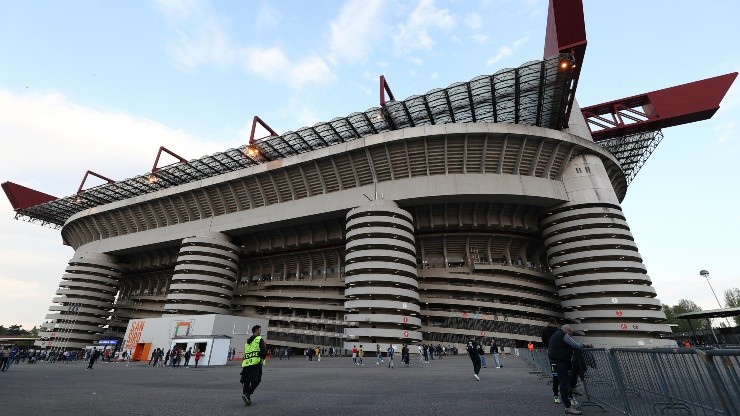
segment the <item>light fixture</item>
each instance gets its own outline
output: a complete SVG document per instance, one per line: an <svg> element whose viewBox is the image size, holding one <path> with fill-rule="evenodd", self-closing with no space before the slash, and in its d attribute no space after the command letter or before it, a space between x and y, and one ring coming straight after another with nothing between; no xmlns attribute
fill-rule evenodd
<svg viewBox="0 0 740 416"><path fill-rule="evenodd" d="M244 150L244 154L249 157L253 158L259 156L260 152L259 148L253 145L248 145Z"/></svg>
<svg viewBox="0 0 740 416"><path fill-rule="evenodd" d="M147 176L147 179L148 183L153 184L157 182L158 181L158 177L152 172L151 174Z"/></svg>

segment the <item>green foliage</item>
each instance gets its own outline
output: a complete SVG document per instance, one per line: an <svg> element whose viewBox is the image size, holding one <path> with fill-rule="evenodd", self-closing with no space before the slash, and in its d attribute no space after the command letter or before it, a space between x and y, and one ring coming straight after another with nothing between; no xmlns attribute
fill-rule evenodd
<svg viewBox="0 0 740 416"><path fill-rule="evenodd" d="M740 289L735 287L735 288L728 289L724 292L725 308L735 308L740 307ZM734 321L736 326L740 326L740 316L736 316L732 318Z"/></svg>
<svg viewBox="0 0 740 416"><path fill-rule="evenodd" d="M22 325L11 325L7 328L1 325L0 326L0 335L11 336L38 336L38 329L35 327L30 331L22 329Z"/></svg>
<svg viewBox="0 0 740 416"><path fill-rule="evenodd" d="M669 324L674 324L679 326L674 329L674 333L687 332L691 332L691 328L689 325L688 320L675 318L676 315L688 312L694 312L703 310L695 302L685 299L681 299L678 304L673 306L663 305L663 310L666 315L668 325ZM690 320L694 330L709 329L709 325L706 319L699 320Z"/></svg>

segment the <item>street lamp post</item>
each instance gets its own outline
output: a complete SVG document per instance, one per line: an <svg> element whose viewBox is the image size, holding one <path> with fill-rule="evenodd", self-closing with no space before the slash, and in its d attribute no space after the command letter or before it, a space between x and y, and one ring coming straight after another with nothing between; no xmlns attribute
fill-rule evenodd
<svg viewBox="0 0 740 416"><path fill-rule="evenodd" d="M723 307L716 294L711 284L708 279L710 273L706 270L702 270L699 272L700 276L701 276L705 278L721 310ZM729 321L729 318L725 318L728 324L728 329L732 326ZM710 328L711 326L711 320L710 322Z"/></svg>

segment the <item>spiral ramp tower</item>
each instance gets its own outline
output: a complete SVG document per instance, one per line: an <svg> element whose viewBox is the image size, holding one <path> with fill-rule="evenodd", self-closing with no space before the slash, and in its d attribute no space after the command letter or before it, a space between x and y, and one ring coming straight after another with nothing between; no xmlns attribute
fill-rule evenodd
<svg viewBox="0 0 740 416"><path fill-rule="evenodd" d="M105 330L121 280L121 269L114 256L98 253L77 253L70 261L54 298L54 302L45 318L50 321L41 325L40 340L35 345L56 348L83 348L94 343Z"/></svg>
<svg viewBox="0 0 740 416"><path fill-rule="evenodd" d="M345 307L348 311L345 320L349 325L345 330L345 349L351 349L353 345L366 345L366 350L380 343L382 351L390 344L414 343L422 340L417 274L415 241L412 216L394 202L380 199L349 211L346 218L345 285Z"/></svg>
<svg viewBox="0 0 740 416"><path fill-rule="evenodd" d="M211 233L206 235L187 238L183 239L173 277L170 285L164 310L169 313L192 314L228 314L231 308L231 302L236 284L238 264L238 247L230 242L227 235L219 233Z"/></svg>
<svg viewBox="0 0 740 416"><path fill-rule="evenodd" d="M572 322L575 330L584 332L586 341L598 346L651 346L676 345L673 341L659 339L660 334L670 333L670 328L664 323L665 317L624 215L611 186L602 162L597 156L583 155L572 160L564 173L563 180L572 201L552 208L541 220L541 230L550 264L566 319Z"/></svg>

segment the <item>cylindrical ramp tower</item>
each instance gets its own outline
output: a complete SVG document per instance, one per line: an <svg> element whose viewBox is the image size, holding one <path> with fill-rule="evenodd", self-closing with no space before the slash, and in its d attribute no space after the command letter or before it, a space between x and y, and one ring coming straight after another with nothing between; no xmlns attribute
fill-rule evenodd
<svg viewBox="0 0 740 416"><path fill-rule="evenodd" d="M71 259L56 293L58 297L53 298L54 305L50 306L50 313L45 317L51 321L42 325L41 341L37 342L38 346L57 348L82 348L94 344L104 331L118 290L121 278L121 270L114 256L100 253L79 252Z"/></svg>
<svg viewBox="0 0 740 416"><path fill-rule="evenodd" d="M345 286L345 307L349 312L344 319L350 323L345 330L345 349L351 349L353 345L363 345L366 351L375 350L376 344L380 344L383 352L390 343L396 345L398 349L399 344L422 341L418 287L416 254L412 216L392 201L376 200L365 206L350 210L346 217Z"/></svg>
<svg viewBox="0 0 740 416"><path fill-rule="evenodd" d="M574 322L573 328L586 334L586 341L598 346L654 346L676 345L673 341L661 339L661 334L670 333L663 311L627 223L602 162L596 155L583 155L571 160L562 178L572 201L550 209L540 223L549 262L566 318Z"/></svg>
<svg viewBox="0 0 740 416"><path fill-rule="evenodd" d="M238 247L231 243L227 235L219 233L210 234L183 239L173 277L169 289L164 310L170 313L191 314L226 314L230 311L232 298L236 283L238 256Z"/></svg>

